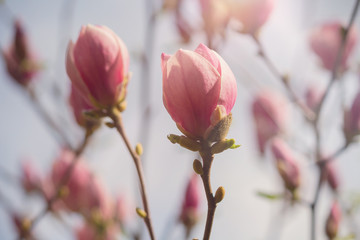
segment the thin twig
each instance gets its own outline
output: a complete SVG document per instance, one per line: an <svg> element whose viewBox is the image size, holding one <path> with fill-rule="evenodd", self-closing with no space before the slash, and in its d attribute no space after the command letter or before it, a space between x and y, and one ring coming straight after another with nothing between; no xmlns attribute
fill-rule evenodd
<svg viewBox="0 0 360 240"><path fill-rule="evenodd" d="M31 231L42 218L50 211L51 211L53 205L61 196L60 192L63 187L67 184L71 177L72 173L76 166L80 158L78 157L82 154L86 147L89 141L92 131L87 131L83 140L81 144L75 152L70 166L69 166L57 185L56 188L54 195L47 201L47 204L45 208L31 220L30 221L30 225L28 229L23 229L18 237L18 240L20 240L28 236Z"/></svg>
<svg viewBox="0 0 360 240"><path fill-rule="evenodd" d="M265 52L262 44L259 40L257 36L253 35L251 35L251 36L258 47L258 53L271 72L276 78L280 80L286 89L292 101L299 107L303 114L305 118L306 119L311 122L315 119L315 115L314 112L301 101L291 87L289 83L289 79L279 71Z"/></svg>
<svg viewBox="0 0 360 240"><path fill-rule="evenodd" d="M139 155L135 152L130 143L124 130L121 114L115 112L115 111L111 110L109 112L108 110L108 115L113 121L115 127L121 136L134 162L137 172L139 180L140 186L141 195L144 208L146 215L144 218L145 224L148 228L149 234L152 240L155 240L155 237L154 232L152 226L149 207L148 206L147 196L144 177L142 165Z"/></svg>
<svg viewBox="0 0 360 240"><path fill-rule="evenodd" d="M351 16L349 22L342 35L342 39L340 47L337 53L336 59L332 71L330 81L322 98L319 104L315 113L315 119L313 123L313 127L316 137L316 162L318 166L319 172L319 176L315 193L314 199L311 205L311 240L316 240L316 208L317 206L325 172L325 168L327 163L338 156L345 151L350 144L350 142L347 142L340 148L330 157L323 160L321 157L321 140L319 126L319 122L320 114L323 108L324 103L337 77L339 69L339 65L341 61L345 47L349 31L350 31L354 21L356 17L357 12L360 2L360 0L356 0L356 2L352 11Z"/></svg>
<svg viewBox="0 0 360 240"><path fill-rule="evenodd" d="M211 168L214 157L211 153L211 149L209 143L205 141L202 144L202 149L200 153L201 156L203 160L203 174L201 174L201 176L203 183L206 196L208 204L208 207L206 223L204 233L203 240L209 240L212 228L216 207L217 205L215 201L215 198L212 191L210 179Z"/></svg>
<svg viewBox="0 0 360 240"><path fill-rule="evenodd" d="M323 109L323 105L329 93L332 86L335 82L335 81L338 76L339 69L341 61L342 58L345 50L346 43L348 36L353 24L356 17L360 2L359 0L356 0L356 2L352 11L349 22L344 31L342 34L342 37L340 47L337 53L334 65L331 74L330 81L322 98L321 99L320 103L318 105L316 113L317 113L316 121L318 121L320 114L321 110Z"/></svg>

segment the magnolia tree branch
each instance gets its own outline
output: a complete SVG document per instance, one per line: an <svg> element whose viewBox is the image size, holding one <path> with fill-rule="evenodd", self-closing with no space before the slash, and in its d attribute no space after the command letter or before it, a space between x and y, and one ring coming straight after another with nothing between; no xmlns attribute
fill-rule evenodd
<svg viewBox="0 0 360 240"><path fill-rule="evenodd" d="M289 83L289 79L285 75L280 73L280 72L272 61L268 56L264 50L264 48L262 44L259 40L257 36L253 35L251 35L252 38L256 44L258 48L258 53L259 55L267 66L272 74L273 74L275 78L279 79L280 81L284 86L288 93L288 94L293 102L299 107L303 114L305 118L306 119L311 122L314 120L315 116L314 112L301 101L291 87Z"/></svg>
<svg viewBox="0 0 360 240"><path fill-rule="evenodd" d="M338 75L339 68L342 57L344 52L349 31L350 31L356 17L360 2L360 0L356 0L349 22L342 35L341 44L336 56L335 64L332 70L330 81L322 98L317 108L315 119L313 126L316 137L316 161L318 166L319 172L319 176L315 193L314 199L311 205L311 240L316 240L316 208L318 204L319 197L325 173L326 164L333 159L338 156L347 149L350 144L348 141L340 148L330 157L322 160L321 153L321 140L319 122L320 114L323 108L324 103Z"/></svg>
<svg viewBox="0 0 360 240"><path fill-rule="evenodd" d="M109 111L108 112L108 116L112 119L114 126L117 130L122 138L134 162L137 172L139 180L140 186L141 195L144 208L146 214L143 216L144 220L149 232L149 234L152 240L156 240L152 226L149 207L148 206L147 194L146 190L143 170L141 160L139 156L134 150L132 147L124 130L121 114L113 109Z"/></svg>
<svg viewBox="0 0 360 240"><path fill-rule="evenodd" d="M78 148L74 151L74 155L70 165L66 170L64 174L57 185L56 188L54 195L47 201L47 206L38 214L31 220L30 221L26 228L25 229L23 225L23 228L21 232L18 237L18 240L20 240L27 237L35 226L52 208L54 203L60 199L62 195L61 193L63 188L68 182L69 181L74 170L77 164L81 154L83 153L85 149L88 144L91 134L92 136L92 131L90 131L92 130L86 131L84 138L82 142Z"/></svg>
<svg viewBox="0 0 360 240"><path fill-rule="evenodd" d="M342 32L342 37L340 47L337 53L334 65L331 74L330 81L322 98L318 106L317 111L317 116L316 120L318 121L318 119L320 115L321 110L325 100L329 93L331 88L338 76L339 68L345 49L346 43L348 36L349 33L352 27L356 17L360 2L359 0L356 0L355 4L352 11L348 24L344 30L343 34Z"/></svg>
<svg viewBox="0 0 360 240"><path fill-rule="evenodd" d="M209 240L212 228L216 207L217 206L215 200L215 198L212 191L210 179L211 168L214 157L211 153L211 149L209 143L205 141L202 145L202 149L200 152L200 154L203 160L203 172L201 175L207 200L208 206L207 216L205 228L204 233L203 240Z"/></svg>

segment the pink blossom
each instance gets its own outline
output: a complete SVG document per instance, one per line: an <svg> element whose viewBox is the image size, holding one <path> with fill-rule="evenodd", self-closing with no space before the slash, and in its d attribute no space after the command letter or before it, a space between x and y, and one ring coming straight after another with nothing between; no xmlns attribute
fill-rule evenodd
<svg viewBox="0 0 360 240"><path fill-rule="evenodd" d="M285 142L279 138L274 138L271 143L271 148L274 158L275 158L278 171L284 182L285 187L289 190L292 191L296 190L300 184L300 173L299 166L295 159L294 154Z"/></svg>
<svg viewBox="0 0 360 240"><path fill-rule="evenodd" d="M193 174L188 183L186 188L185 197L183 201L180 217L181 222L187 227L191 227L196 223L197 219L199 216L200 194L200 189L198 184L198 180L199 176L195 174Z"/></svg>
<svg viewBox="0 0 360 240"><path fill-rule="evenodd" d="M110 199L103 184L101 183L99 179L93 176L83 159L79 159L73 170L70 178L65 186L68 188L68 194L64 196L63 201L70 210L81 213L87 217L90 216L93 211L99 211L102 217L106 218L110 216L111 206ZM75 159L75 155L71 152L64 149L59 158L55 162L52 169L52 180L54 183L55 187L58 187L71 164Z"/></svg>
<svg viewBox="0 0 360 240"><path fill-rule="evenodd" d="M340 179L339 174L336 167L333 162L335 160L331 160L333 161L327 163L325 169L324 168L325 174L325 179L328 183L331 189L336 192L338 190L340 183Z"/></svg>
<svg viewBox="0 0 360 240"><path fill-rule="evenodd" d="M21 181L24 189L27 193L34 191L41 191L42 179L41 175L38 170L34 167L34 163L33 163L30 161L23 161L21 165L22 171L22 177Z"/></svg>
<svg viewBox="0 0 360 240"><path fill-rule="evenodd" d="M355 98L350 109L351 110L345 110L344 117L344 133L347 140L348 141L352 141L353 137L357 136L356 135L360 134L360 93L359 91Z"/></svg>
<svg viewBox="0 0 360 240"><path fill-rule="evenodd" d="M82 27L78 39L74 44L71 40L68 45L66 64L66 68L69 78L77 89L92 103L98 107L106 107L115 105L124 100L126 93L126 87L129 75L128 71L129 63L129 57L127 49L122 40L111 30L104 26L87 25Z"/></svg>
<svg viewBox="0 0 360 240"><path fill-rule="evenodd" d="M76 229L76 239L79 240L100 240L98 239L105 240L114 240L116 239L117 229L112 225L98 231L96 230L96 226L91 225L88 223L83 223L85 224Z"/></svg>
<svg viewBox="0 0 360 240"><path fill-rule="evenodd" d="M265 24L269 17L274 7L275 0L246 0L241 2L234 1L231 7L232 11L232 17L238 20L242 23L242 32L254 35L256 35L260 28Z"/></svg>
<svg viewBox="0 0 360 240"><path fill-rule="evenodd" d="M27 36L20 22L16 21L14 26L15 30L15 34L14 39L10 47L6 50L2 50L2 54L4 58L7 68L8 73L15 81L21 85L26 86L32 81L39 69L39 64L32 53L29 48L29 44L27 38Z"/></svg>
<svg viewBox="0 0 360 240"><path fill-rule="evenodd" d="M339 50L342 42L343 26L340 22L327 22L318 27L314 29L310 36L310 43L311 47L314 52L320 59L324 68L330 71L333 69L336 59ZM347 41L345 47L339 67L342 71L346 70L347 66L347 61L355 46L357 41L357 31L353 27L348 34Z"/></svg>
<svg viewBox="0 0 360 240"><path fill-rule="evenodd" d="M167 110L181 131L189 137L200 139L204 138L205 133L208 128L216 125L219 119L214 116L215 112L219 113L223 117L227 116L230 112L235 102L237 93L237 89L235 77L229 67L219 55L201 43L195 51L179 50L172 56L162 54L163 88L163 101Z"/></svg>
<svg viewBox="0 0 360 240"><path fill-rule="evenodd" d="M127 221L134 215L132 209L135 209L135 206L133 206L132 202L130 202L127 196L123 195L120 195L116 197L114 205L114 210L113 210L115 217L116 220L122 224L123 224Z"/></svg>
<svg viewBox="0 0 360 240"><path fill-rule="evenodd" d="M262 154L264 154L266 143L273 137L279 134L280 132L285 130L286 125L288 118L288 112L287 103L285 99L278 93L268 90L263 90L256 95L254 100L252 104L252 111L254 119L256 129L257 139L259 150Z"/></svg>
<svg viewBox="0 0 360 240"><path fill-rule="evenodd" d="M88 128L98 123L98 121L87 118L84 115L84 111L87 111L95 109L94 108L81 94L79 90L72 84L71 87L71 91L69 101L71 106L76 120L79 125L85 128Z"/></svg>
<svg viewBox="0 0 360 240"><path fill-rule="evenodd" d="M228 4L227 1L221 0L200 0L200 3L204 25L204 29L207 35L207 36L211 38L214 34L218 33L223 34L226 26L230 18L230 9Z"/></svg>
<svg viewBox="0 0 360 240"><path fill-rule="evenodd" d="M323 97L324 93L324 89L318 87L318 86L313 85L308 87L305 94L306 102L307 106L314 111L316 111L319 104Z"/></svg>
<svg viewBox="0 0 360 240"><path fill-rule="evenodd" d="M328 236L329 240L331 240L335 238L337 236L340 225L341 217L341 210L339 204L336 202L335 201L332 205L331 209L326 222L326 227L325 232L326 230L326 235Z"/></svg>

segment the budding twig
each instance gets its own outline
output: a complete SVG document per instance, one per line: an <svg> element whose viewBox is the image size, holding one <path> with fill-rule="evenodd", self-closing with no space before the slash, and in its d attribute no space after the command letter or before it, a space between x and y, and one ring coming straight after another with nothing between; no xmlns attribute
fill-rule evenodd
<svg viewBox="0 0 360 240"><path fill-rule="evenodd" d="M108 115L113 121L115 127L119 133L123 140L134 162L137 172L140 184L140 188L141 194L144 210L145 215L143 215L144 222L148 229L151 240L156 240L152 226L149 207L148 208L148 203L146 190L143 170L140 157L139 156L134 150L130 143L124 130L121 114L118 111L117 113L115 108L112 109L108 111Z"/></svg>

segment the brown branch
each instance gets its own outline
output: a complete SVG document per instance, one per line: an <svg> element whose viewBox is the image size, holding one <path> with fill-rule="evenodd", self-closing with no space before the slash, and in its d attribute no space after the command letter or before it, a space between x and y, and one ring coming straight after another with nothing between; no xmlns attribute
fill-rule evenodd
<svg viewBox="0 0 360 240"><path fill-rule="evenodd" d="M203 160L203 174L201 174L208 205L207 217L206 222L204 233L203 240L209 240L212 228L216 207L217 205L215 201L215 198L212 191L210 179L211 168L214 157L211 153L211 151L210 144L206 141L205 140L202 144L202 149L200 153L201 156Z"/></svg>
<svg viewBox="0 0 360 240"><path fill-rule="evenodd" d="M142 167L141 160L139 156L134 150L131 145L124 130L121 114L117 112L113 109L108 111L108 115L113 121L115 127L123 139L126 146L134 162L137 172L139 180L140 186L141 195L145 212L146 212L146 216L144 217L145 225L147 226L150 236L152 240L155 240L154 232L152 226L149 207L148 206L147 196L145 184L144 175Z"/></svg>

